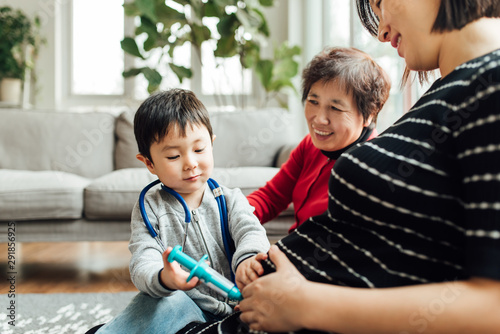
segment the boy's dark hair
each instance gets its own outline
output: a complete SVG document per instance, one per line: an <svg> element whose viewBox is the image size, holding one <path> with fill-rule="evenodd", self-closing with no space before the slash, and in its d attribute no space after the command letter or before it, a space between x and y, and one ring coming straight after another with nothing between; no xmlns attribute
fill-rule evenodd
<svg viewBox="0 0 500 334"><path fill-rule="evenodd" d="M432 29L433 32L442 32L456 30L460 30L469 23L484 17L495 18L500 16L500 0L441 0L440 7ZM357 11L363 25L373 36L378 36L378 31L379 19L374 13L370 5L369 0L356 0L357 4ZM427 72L421 70L418 74L421 83L427 80ZM403 78L403 86L407 81L411 72L406 69Z"/></svg>
<svg viewBox="0 0 500 334"><path fill-rule="evenodd" d="M186 136L186 126L195 124L198 125L204 125L207 129L211 139L213 134L208 112L202 102L197 98L193 92L182 89L172 89L151 95L141 104L136 113L134 119L134 132L138 147L139 152L151 161L150 148L153 143L161 141L175 125L178 127L179 134L184 137Z"/></svg>
<svg viewBox="0 0 500 334"><path fill-rule="evenodd" d="M326 48L312 59L303 71L302 76L302 103L306 100L311 88L315 83L320 81L326 83L334 81L347 93L352 95L359 111L365 121L372 115L374 123L380 111L388 98L391 85L390 80L387 74L368 54L355 48L346 48L337 47L333 48Z"/></svg>

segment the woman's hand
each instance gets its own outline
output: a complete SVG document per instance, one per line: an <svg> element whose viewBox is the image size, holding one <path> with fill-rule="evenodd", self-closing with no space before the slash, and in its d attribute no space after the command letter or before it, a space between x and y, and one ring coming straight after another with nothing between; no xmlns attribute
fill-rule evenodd
<svg viewBox="0 0 500 334"><path fill-rule="evenodd" d="M268 255L264 253L258 253L258 254L242 261L237 268L235 277L237 286L241 290L249 284L257 279L264 271L262 266L261 261L267 259Z"/></svg>
<svg viewBox="0 0 500 334"><path fill-rule="evenodd" d="M285 254L281 252L277 246L273 245L269 252L270 258L276 267L276 272L259 278L244 288L242 292L244 298L239 305L242 312L241 316L241 320L249 324L250 328L254 330L277 331L291 331L301 329L301 319L304 315L302 309L305 305L306 289L307 281L287 258Z"/></svg>
<svg viewBox="0 0 500 334"><path fill-rule="evenodd" d="M200 282L198 278L194 276L189 282L185 282L189 276L189 273L183 270L177 262L175 261L171 263L168 261L168 257L173 248L172 247L168 247L162 256L163 258L164 267L160 275L163 285L172 290L181 290L186 291L191 289L197 286Z"/></svg>

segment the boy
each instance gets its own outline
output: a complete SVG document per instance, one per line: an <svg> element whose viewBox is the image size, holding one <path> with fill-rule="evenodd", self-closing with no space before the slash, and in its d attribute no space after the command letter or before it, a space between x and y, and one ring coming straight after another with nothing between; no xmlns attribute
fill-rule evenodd
<svg viewBox="0 0 500 334"><path fill-rule="evenodd" d="M230 234L236 246L232 263L228 263L222 239L218 204L207 183L214 166L212 151L214 137L207 110L191 91L175 89L150 96L139 108L134 118L134 130L139 149L138 159L143 162L151 173L157 176L164 185L176 191L185 201L191 212L192 222L186 225L183 207L173 195L161 189L151 190L146 194L144 203L150 221L165 246L169 245L165 253L146 228L137 203L132 214L132 233L129 245L132 256L130 267L131 278L134 284L141 292L122 313L101 329L97 333L174 333L189 323L195 321L201 322L222 318L233 312L233 307L219 294L194 278L187 282L188 273L182 269L178 263L168 263L167 258L174 245L183 245L183 251L196 260L208 253L210 266L230 280L230 265L236 273L236 280L240 288L256 278L262 268L259 261L270 246L265 231L253 213L253 209L239 189L222 188L226 199Z"/></svg>

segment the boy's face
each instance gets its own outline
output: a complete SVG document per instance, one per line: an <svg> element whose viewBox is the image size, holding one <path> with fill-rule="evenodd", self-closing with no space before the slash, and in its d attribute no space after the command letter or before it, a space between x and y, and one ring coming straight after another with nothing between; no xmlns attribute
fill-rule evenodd
<svg viewBox="0 0 500 334"><path fill-rule="evenodd" d="M151 173L157 175L163 184L179 193L189 204L194 205L193 201L201 200L208 179L212 174L214 163L212 145L213 141L204 125L188 124L186 128L186 137L181 137L177 126L169 130L167 135L159 142L151 144L150 151L152 162L140 154L136 157L145 163Z"/></svg>

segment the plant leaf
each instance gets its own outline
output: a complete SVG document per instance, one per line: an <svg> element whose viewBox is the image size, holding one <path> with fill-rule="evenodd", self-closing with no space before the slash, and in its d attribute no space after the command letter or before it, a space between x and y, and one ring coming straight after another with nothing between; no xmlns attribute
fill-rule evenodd
<svg viewBox="0 0 500 334"><path fill-rule="evenodd" d="M162 79L162 77L159 72L154 69L152 69L148 67L144 67L143 69L142 67L142 72L149 84L148 85L148 92L151 93L157 90L159 87L161 83Z"/></svg>
<svg viewBox="0 0 500 334"><path fill-rule="evenodd" d="M191 78L192 76L192 70L188 68L182 66L174 65L176 64L169 63L169 65L171 69L177 76L181 84L184 78Z"/></svg>
<svg viewBox="0 0 500 334"><path fill-rule="evenodd" d="M192 34L192 41L195 45L200 46L205 41L209 40L211 36L211 33L209 28L205 26L201 26L194 24L192 26L191 24Z"/></svg>
<svg viewBox="0 0 500 334"><path fill-rule="evenodd" d="M233 36L234 39L234 35L235 31L238 28L239 24L238 20L235 14L230 14L232 15L227 15L223 17L222 17L217 25L217 29L220 35L224 37L227 36Z"/></svg>
<svg viewBox="0 0 500 334"><path fill-rule="evenodd" d="M264 14L259 10L255 8L252 10L260 17L261 23L259 27L258 26L258 31L265 35L267 37L271 36L270 35L270 32L269 27L265 18Z"/></svg>
<svg viewBox="0 0 500 334"><path fill-rule="evenodd" d="M142 33L146 33L148 36L147 40L143 43L145 51L149 51L156 46L157 46L156 43L159 36L159 34L156 28L156 25L148 18L144 16L141 16L141 24L136 30L136 36Z"/></svg>
<svg viewBox="0 0 500 334"><path fill-rule="evenodd" d="M258 44L252 41L249 41L243 45L243 49L241 53L240 54L240 62L244 68L253 68L257 63L260 58L260 48Z"/></svg>
<svg viewBox="0 0 500 334"><path fill-rule="evenodd" d="M214 0L212 1L220 7L232 6L236 6L239 0Z"/></svg>
<svg viewBox="0 0 500 334"><path fill-rule="evenodd" d="M133 68L123 72L122 74L124 78L128 78L131 77L136 76L141 73L142 73L142 68Z"/></svg>
<svg viewBox="0 0 500 334"><path fill-rule="evenodd" d="M293 78L298 72L298 63L293 60L294 59L288 58L286 59L285 59L280 62L278 62L274 68L274 75L278 78L284 78L288 79L289 78Z"/></svg>
<svg viewBox="0 0 500 334"><path fill-rule="evenodd" d="M144 58L140 52L136 43L134 39L130 37L125 37L121 42L121 48L126 52L134 56L144 59Z"/></svg>
<svg viewBox="0 0 500 334"><path fill-rule="evenodd" d="M238 8L235 15L241 24L245 29L247 31L253 31L260 27L262 24L262 18L255 10L251 10L249 11L245 9Z"/></svg>
<svg viewBox="0 0 500 334"><path fill-rule="evenodd" d="M274 0L259 0L259 2L262 6L267 7L269 7L274 5Z"/></svg>
<svg viewBox="0 0 500 334"><path fill-rule="evenodd" d="M295 56L300 55L302 49L298 46L289 47L287 41L284 41L279 47L275 49L275 59L278 59L291 58Z"/></svg>
<svg viewBox="0 0 500 334"><path fill-rule="evenodd" d="M273 70L273 62L269 60L259 60L255 68L256 74L265 90L269 91Z"/></svg>
<svg viewBox="0 0 500 334"><path fill-rule="evenodd" d="M209 2L205 4L204 9L204 13L205 17L221 17L223 13L221 10L222 9L214 2ZM223 9L225 8L223 7L221 8Z"/></svg>
<svg viewBox="0 0 500 334"><path fill-rule="evenodd" d="M164 23L165 28L169 27L173 24L178 22L182 25L187 24L187 20L185 14L180 12L173 8L166 5L164 1L163 3L157 5L155 11L156 9L156 14L158 18L158 22Z"/></svg>
<svg viewBox="0 0 500 334"><path fill-rule="evenodd" d="M145 51L149 51L153 49L156 45L156 39L155 39L150 36L144 42L143 46Z"/></svg>
<svg viewBox="0 0 500 334"><path fill-rule="evenodd" d="M155 8L155 0L135 0L135 4L137 8L143 15L147 17L153 21L157 21L156 13Z"/></svg>
<svg viewBox="0 0 500 334"><path fill-rule="evenodd" d="M217 57L225 57L223 58L235 56L237 52L238 45L234 37L234 35L230 36L222 37L217 41L217 46L214 52L214 56Z"/></svg>

